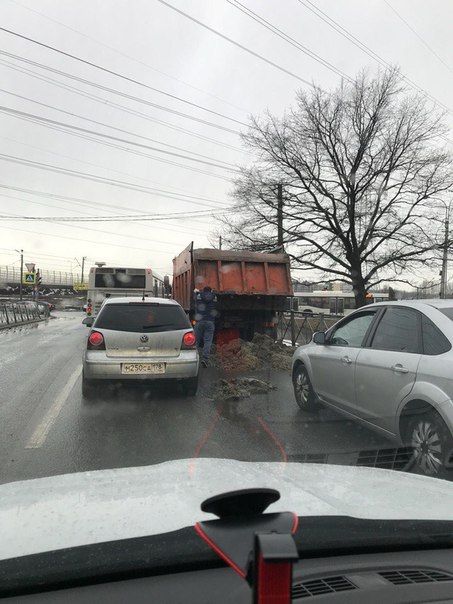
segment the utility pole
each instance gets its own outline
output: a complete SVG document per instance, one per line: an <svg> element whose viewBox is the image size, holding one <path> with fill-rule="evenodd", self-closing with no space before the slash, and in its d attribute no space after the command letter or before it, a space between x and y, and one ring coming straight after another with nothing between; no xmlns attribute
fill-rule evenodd
<svg viewBox="0 0 453 604"><path fill-rule="evenodd" d="M277 243L279 247L283 245L283 185L279 182L277 192Z"/></svg>
<svg viewBox="0 0 453 604"><path fill-rule="evenodd" d="M87 257L85 256L83 257L82 257L81 274L81 283L83 283L84 275L84 267L85 261Z"/></svg>
<svg viewBox="0 0 453 604"><path fill-rule="evenodd" d="M444 240L442 262L441 277L440 298L443 299L447 298L447 276L448 278L447 269L448 256L449 234L449 219L450 205L446 211L445 226L445 235Z"/></svg>
<svg viewBox="0 0 453 604"><path fill-rule="evenodd" d="M219 248L221 251L222 247L222 236L219 236Z"/></svg>
<svg viewBox="0 0 453 604"><path fill-rule="evenodd" d="M20 277L19 293L20 299L21 301L23 298L23 249L19 250L15 249L15 251L19 253L21 257Z"/></svg>

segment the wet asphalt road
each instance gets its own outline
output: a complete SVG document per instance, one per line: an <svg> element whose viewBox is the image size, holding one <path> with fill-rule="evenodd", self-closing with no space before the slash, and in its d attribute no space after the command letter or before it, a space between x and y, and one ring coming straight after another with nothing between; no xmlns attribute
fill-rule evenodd
<svg viewBox="0 0 453 604"><path fill-rule="evenodd" d="M174 459L208 457L232 458L243 461L326 461L336 463L356 463L357 451L392 448L389 442L327 410L314 415L302 413L295 403L288 373L263 370L249 375L270 380L277 390L237 402L225 403L214 398L215 384L222 374L215 368L202 369L199 391L195 398L186 398L177 385L128 385L118 390L104 389L97 400L87 404L81 396L81 357L88 331L81 323L84 314L78 312L56 312L49 322L10 331L0 331L0 483L72 472L152 464Z"/></svg>

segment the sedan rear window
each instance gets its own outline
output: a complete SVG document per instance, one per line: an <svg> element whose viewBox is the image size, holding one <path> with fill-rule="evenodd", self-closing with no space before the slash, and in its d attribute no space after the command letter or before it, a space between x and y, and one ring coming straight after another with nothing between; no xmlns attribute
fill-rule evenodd
<svg viewBox="0 0 453 604"><path fill-rule="evenodd" d="M134 304L127 303L125 304L108 304L104 306L94 324L94 327L118 331L133 332L153 332L179 330L185 330L191 328L190 322L185 312L180 306L165 304Z"/></svg>

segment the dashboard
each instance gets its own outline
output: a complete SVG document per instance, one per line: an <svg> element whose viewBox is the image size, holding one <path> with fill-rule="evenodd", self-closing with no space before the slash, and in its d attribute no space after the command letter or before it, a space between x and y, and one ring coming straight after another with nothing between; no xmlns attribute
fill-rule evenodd
<svg viewBox="0 0 453 604"><path fill-rule="evenodd" d="M293 575L292 602L309 602L314 604L353 602L388 604L396 603L453 602L453 549L431 549L427 550L319 557L300 560L294 567ZM249 604L252 600L251 588L231 567L207 568L195 571L170 573L154 576L112 581L66 588L62 585L58 590L4 597L3 602L14 604L50 604L63 602L70 604L93 602L98 604L141 603L231 604Z"/></svg>

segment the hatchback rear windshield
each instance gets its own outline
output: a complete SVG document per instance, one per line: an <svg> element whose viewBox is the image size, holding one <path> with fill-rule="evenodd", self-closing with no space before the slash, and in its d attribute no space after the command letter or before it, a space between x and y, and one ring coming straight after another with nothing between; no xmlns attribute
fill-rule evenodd
<svg viewBox="0 0 453 604"><path fill-rule="evenodd" d="M148 332L180 330L192 328L190 322L185 312L180 306L160 304L151 304L147 303L143 304L126 303L124 304L106 304L95 321L95 327L112 330L130 332Z"/></svg>

